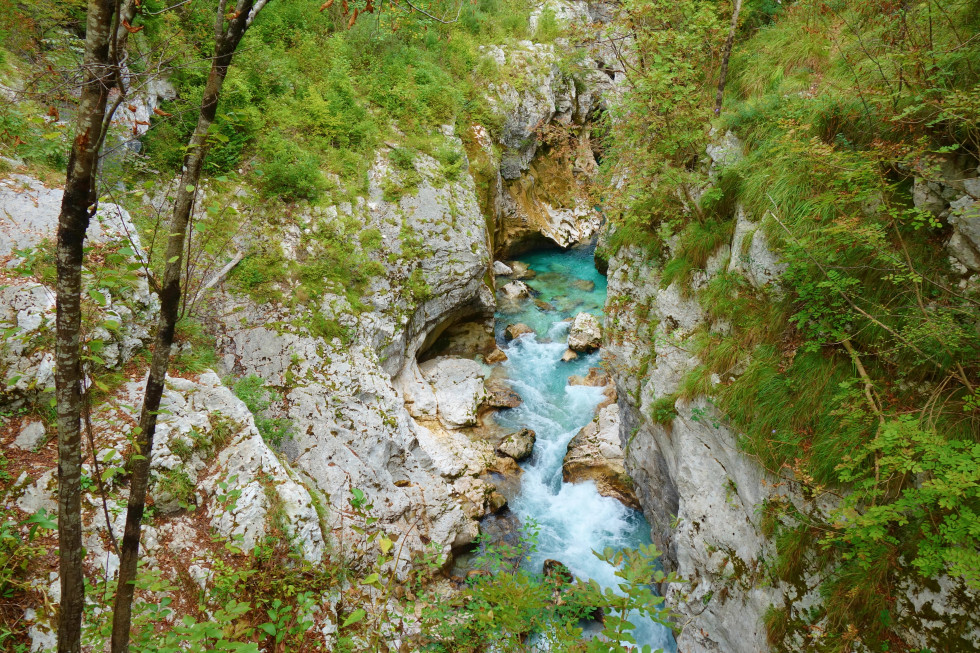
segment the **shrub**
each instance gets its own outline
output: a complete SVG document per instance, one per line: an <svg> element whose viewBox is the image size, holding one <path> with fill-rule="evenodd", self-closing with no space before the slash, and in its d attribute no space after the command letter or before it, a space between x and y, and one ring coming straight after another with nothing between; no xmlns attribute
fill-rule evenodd
<svg viewBox="0 0 980 653"><path fill-rule="evenodd" d="M264 163L260 167L261 174L260 181L264 195L268 197L277 196L285 201L306 200L316 200L325 189L325 182L320 171L320 162L313 154L294 142L279 138L272 138L263 148Z"/></svg>

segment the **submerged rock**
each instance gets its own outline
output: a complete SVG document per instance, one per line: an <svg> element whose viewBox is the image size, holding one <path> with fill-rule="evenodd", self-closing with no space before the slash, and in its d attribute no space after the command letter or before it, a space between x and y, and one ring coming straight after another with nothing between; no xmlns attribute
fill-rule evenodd
<svg viewBox="0 0 980 653"><path fill-rule="evenodd" d="M506 327L504 334L506 340L512 340L528 333L534 333L533 329L527 325L522 323L517 323Z"/></svg>
<svg viewBox="0 0 980 653"><path fill-rule="evenodd" d="M498 446L498 451L518 461L524 460L531 455L536 438L535 431L525 428L506 437Z"/></svg>
<svg viewBox="0 0 980 653"><path fill-rule="evenodd" d="M598 321L596 317L588 313L579 313L575 317L569 330L568 343L569 349L578 352L590 352L599 348L601 344L601 329Z"/></svg>
<svg viewBox="0 0 980 653"><path fill-rule="evenodd" d="M547 312L555 310L553 305L543 300L537 299L534 302L536 307L540 310Z"/></svg>
<svg viewBox="0 0 980 653"><path fill-rule="evenodd" d="M591 292L595 290L595 282L590 280L580 279L576 279L571 283L572 287L585 292Z"/></svg>
<svg viewBox="0 0 980 653"><path fill-rule="evenodd" d="M564 482L576 483L591 480L595 482L599 494L616 499L628 507L639 510L640 505L633 490L633 482L626 472L623 450L620 445L619 434L620 419L618 406L614 404L601 408L596 420L583 427L569 443L566 455L563 462L562 473Z"/></svg>
<svg viewBox="0 0 980 653"><path fill-rule="evenodd" d="M512 271L512 278L516 280L529 280L536 277L536 271L530 268L528 264L520 261L512 261L508 264Z"/></svg>
<svg viewBox="0 0 980 653"><path fill-rule="evenodd" d="M503 286L500 290L503 297L509 299L518 299L532 296L531 295L531 288L521 281L511 281Z"/></svg>
<svg viewBox="0 0 980 653"><path fill-rule="evenodd" d="M496 276L509 276L513 274L514 270L509 266L501 261L495 261L493 265L493 269Z"/></svg>

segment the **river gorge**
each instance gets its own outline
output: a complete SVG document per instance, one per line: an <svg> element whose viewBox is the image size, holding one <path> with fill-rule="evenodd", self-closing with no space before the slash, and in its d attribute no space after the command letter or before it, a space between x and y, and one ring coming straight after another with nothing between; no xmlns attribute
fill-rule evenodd
<svg viewBox="0 0 980 653"><path fill-rule="evenodd" d="M138 535L141 573L133 633L149 650L507 653L542 649L540 616L568 605L553 570L617 590L616 570L593 553L655 544L670 580L639 579L671 610L670 628L632 614L637 642L672 653L980 651L977 513L980 351L980 139L974 116L980 38L959 35L979 17L973 0L941 2L947 31L930 3L746 2L713 1L481 0L459 3L441 19L389 2L268 2L231 66L200 180L181 185L182 139L208 76L179 71L148 77L106 122L106 150L86 235L82 277L84 428L80 485L86 652L104 650L132 479L129 463L161 311L162 235L180 193L193 195L181 310L151 453L147 500ZM39 99L36 81L61 70L59 54L83 52L78 2L66 17L17 1L0 18L0 36L25 31L0 51L0 600L0 648L39 653L55 650L62 594L56 522L60 482L56 385L57 247L67 152L75 95ZM136 17L127 30L193 59L210 45L199 1ZM517 544L523 528L534 544L514 562L525 585L515 590L478 561L490 544ZM916 88L915 76L954 58L937 78L964 89ZM895 65L897 83L864 90L854 81ZM568 631L593 637L605 624L576 616ZM155 66L134 51L133 79ZM507 609L529 597L540 602L515 618ZM730 91L717 88L731 54Z"/></svg>

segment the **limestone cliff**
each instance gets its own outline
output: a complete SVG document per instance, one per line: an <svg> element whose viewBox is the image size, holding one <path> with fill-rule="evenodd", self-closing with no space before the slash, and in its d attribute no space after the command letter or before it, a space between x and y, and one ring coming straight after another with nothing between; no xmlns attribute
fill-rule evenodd
<svg viewBox="0 0 980 653"><path fill-rule="evenodd" d="M790 583L770 573L777 551L763 523L764 507L771 502L791 503L801 514L827 517L837 503L832 493L815 496L795 480L793 469L767 470L740 448L740 436L704 393L684 385L687 377L702 362L692 349L697 330L725 331L729 325L711 320L696 292L724 270L742 275L752 287L776 291L784 266L768 244L758 219L736 206L736 228L731 240L722 244L690 280L663 284L664 272L658 258L635 246L623 246L609 258L604 354L616 381L622 418L620 435L638 498L653 529L654 540L665 553L665 563L686 581L663 588L670 604L680 613L678 647L682 652L754 653L778 644L778 650L810 650L814 640L794 633L799 624L812 624L812 632L819 633L821 596L818 590L821 574L808 558ZM925 585L910 572L894 593L904 646L934 650L976 650L980 645L980 624L976 616L977 596L946 576ZM713 144L703 164L713 170L738 158L741 144L729 134L723 143ZM782 639L771 640L763 622L772 606L787 610ZM950 198L942 200L941 186L917 184L917 205L936 194L934 213L949 212ZM745 371L745 361L738 362L725 377L710 375L711 385L726 383ZM970 233L969 216L958 223L956 235ZM678 245L675 238L666 244L671 251ZM969 266L969 254L962 254L963 266Z"/></svg>

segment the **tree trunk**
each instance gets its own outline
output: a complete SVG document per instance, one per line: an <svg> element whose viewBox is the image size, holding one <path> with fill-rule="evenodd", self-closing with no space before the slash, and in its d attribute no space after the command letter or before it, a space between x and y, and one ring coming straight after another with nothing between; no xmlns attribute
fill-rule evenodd
<svg viewBox="0 0 980 653"><path fill-rule="evenodd" d="M84 598L82 528L80 508L81 444L81 387L82 375L80 341L81 319L81 290L84 237L97 205L97 171L103 124L113 73L110 51L116 2L112 0L88 0L83 82L77 116L76 133L69 159L57 234L56 389L58 431L58 517L61 600L58 621L58 653L77 653L80 649L81 620Z"/></svg>
<svg viewBox="0 0 980 653"><path fill-rule="evenodd" d="M720 71L720 76L717 91L714 112L716 116L720 115L723 101L724 90L727 78L728 67L738 23L738 19L742 3L742 0L735 0L730 29L729 34L724 47Z"/></svg>
<svg viewBox="0 0 980 653"><path fill-rule="evenodd" d="M186 234L208 146L208 131L214 120L222 87L236 48L251 22L265 4L265 0L261 0L253 7L252 0L242 0L230 17L225 30L225 2L221 2L217 10L215 54L204 92L197 125L189 143L182 175L168 232L165 270L160 287L161 306L155 342L140 419L136 456L131 460L131 478L126 523L121 549L119 580L114 606L111 653L126 653L129 649L132 604L135 589L141 525L149 479L153 441L180 305L182 264Z"/></svg>

